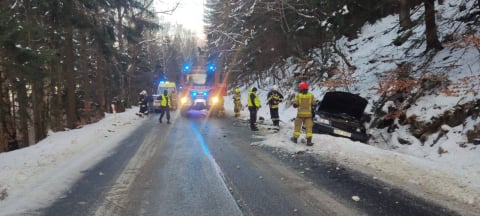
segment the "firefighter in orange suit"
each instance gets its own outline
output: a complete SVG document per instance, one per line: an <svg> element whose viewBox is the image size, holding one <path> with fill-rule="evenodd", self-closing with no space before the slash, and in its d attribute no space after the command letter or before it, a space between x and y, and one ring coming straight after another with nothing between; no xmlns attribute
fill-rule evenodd
<svg viewBox="0 0 480 216"><path fill-rule="evenodd" d="M307 146L313 146L312 140L313 132L312 134L313 122L313 111L312 107L314 106L316 101L314 97L308 90L309 87L307 82L301 82L299 85L299 92L296 96L293 102L293 107L297 109L297 115L295 119L294 126L294 130L293 137L290 139L296 144L299 136L300 136L300 132L302 125L306 127L306 132Z"/></svg>
<svg viewBox="0 0 480 216"><path fill-rule="evenodd" d="M237 87L236 89L235 87L234 92L233 100L234 104L234 113L237 118L240 116L240 112L242 108L241 97L240 91Z"/></svg>

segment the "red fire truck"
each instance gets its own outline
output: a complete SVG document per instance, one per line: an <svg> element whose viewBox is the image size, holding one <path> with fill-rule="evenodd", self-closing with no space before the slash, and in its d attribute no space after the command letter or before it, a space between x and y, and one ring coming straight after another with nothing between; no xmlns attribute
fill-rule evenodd
<svg viewBox="0 0 480 216"><path fill-rule="evenodd" d="M200 115L222 117L225 115L224 98L227 94L227 81L225 72L218 71L213 63L208 63L203 65L192 66L188 64L185 64L183 70L182 75L180 80L181 84L179 107L182 116L188 117L200 113Z"/></svg>

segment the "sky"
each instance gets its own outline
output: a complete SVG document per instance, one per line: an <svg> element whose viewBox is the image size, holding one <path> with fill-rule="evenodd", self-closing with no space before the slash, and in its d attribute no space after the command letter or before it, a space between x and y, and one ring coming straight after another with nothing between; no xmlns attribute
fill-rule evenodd
<svg viewBox="0 0 480 216"><path fill-rule="evenodd" d="M175 24L179 24L183 25L187 29L189 29L197 33L200 37L204 38L203 27L204 26L203 17L204 7L203 7L205 0L158 0L155 2L155 6L157 9L157 11L163 11L168 8L170 8L178 2L180 3L177 9L170 15L167 14L163 15L166 21Z"/></svg>
<svg viewBox="0 0 480 216"><path fill-rule="evenodd" d="M280 149L287 152L293 156L297 153L313 154L336 161L339 167L353 168L368 174L375 180L383 181L401 186L413 193L424 195L438 194L445 198L480 210L480 148L470 143L466 143L465 132L480 123L480 119L468 119L462 124L456 127L442 126L446 131L446 135L439 139L436 145L430 146L435 134L430 137L424 145L409 134L407 126L401 126L392 134L383 133L380 135L381 130L372 131L373 139L368 145L343 138L319 134L313 134L314 146L308 147L303 143L293 144L289 140L293 132L293 124L290 120L295 117L296 111L286 103L280 103L280 133L269 133L264 125L259 125L260 132L250 134L263 139L250 145L264 145ZM139 109L135 107L123 113L107 114L103 120L79 129L53 133L36 145L10 152L0 153L0 216L18 214L25 210L34 209L46 206L68 189L81 175L83 170L87 170L109 154L120 142L145 121L156 121L155 118L140 118L134 114ZM373 103L378 97L371 84L379 81L368 73L376 73L390 69L395 63L386 59L422 58L424 47L406 52L407 44L398 47L391 45L397 34L397 29L391 27L398 23L397 16L389 16L378 22L364 27L359 38L352 40L340 39L337 44L348 56L352 57L352 64L363 66L358 68L358 79L352 89L370 100L366 111L371 110ZM456 65L448 75L453 84L464 77L479 76L474 82L480 80L480 65L476 48L452 49L447 47L433 58L431 68L436 68L453 63L444 59L452 55ZM424 95L406 111L410 115L415 114L427 121L436 115L466 101L480 98L480 96L463 92L458 96L449 96L442 94ZM440 31L448 33L451 25L446 23L462 15L457 9L455 0L447 0L445 5L437 8L441 15L438 21ZM233 119L233 101L230 94L224 99L228 117ZM311 85L310 91L320 100L327 90L319 86ZM265 104L266 94L272 85L258 86L258 92L261 102ZM271 124L267 106L263 105L258 114L265 119L265 124ZM249 86L240 86L242 93L242 101L245 105ZM295 91L279 85L281 91L286 97ZM399 137L411 140L412 145L403 145L397 142ZM249 113L245 108L241 113L240 119L248 119ZM414 37L421 37L423 29L418 27L414 32ZM420 16L423 10L418 10L413 16ZM447 153L438 154L440 147ZM368 61L372 59L379 59L374 64ZM360 203L363 194L351 194L360 197ZM467 147L459 147L459 143L463 144ZM456 209L460 206L449 206ZM174 115L173 120L178 116Z"/></svg>

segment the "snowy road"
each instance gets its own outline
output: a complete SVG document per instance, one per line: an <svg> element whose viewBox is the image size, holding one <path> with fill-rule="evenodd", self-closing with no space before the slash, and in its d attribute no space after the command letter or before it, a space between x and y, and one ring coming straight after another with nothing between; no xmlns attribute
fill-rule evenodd
<svg viewBox="0 0 480 216"><path fill-rule="evenodd" d="M273 149L249 145L259 138L240 123L227 119L222 120L214 119L207 120L177 118L172 125L158 124L155 116L151 116L141 127L119 145L117 151L92 169L85 171L85 176L62 198L56 201L52 206L41 211L41 215L210 215L456 215L454 213L413 197L398 189L372 182L368 177L304 155L292 155ZM358 203L352 200L351 194L362 193L362 202ZM304 167L313 167L306 171Z"/></svg>

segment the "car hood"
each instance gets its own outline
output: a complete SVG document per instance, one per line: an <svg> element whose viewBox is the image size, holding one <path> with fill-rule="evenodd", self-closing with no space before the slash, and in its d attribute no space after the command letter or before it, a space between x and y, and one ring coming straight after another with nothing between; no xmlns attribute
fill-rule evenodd
<svg viewBox="0 0 480 216"><path fill-rule="evenodd" d="M320 103L317 112L339 113L337 114L345 113L356 118L360 120L369 101L355 94L350 93L346 92L335 91L333 92L328 92L324 95L323 99Z"/></svg>

